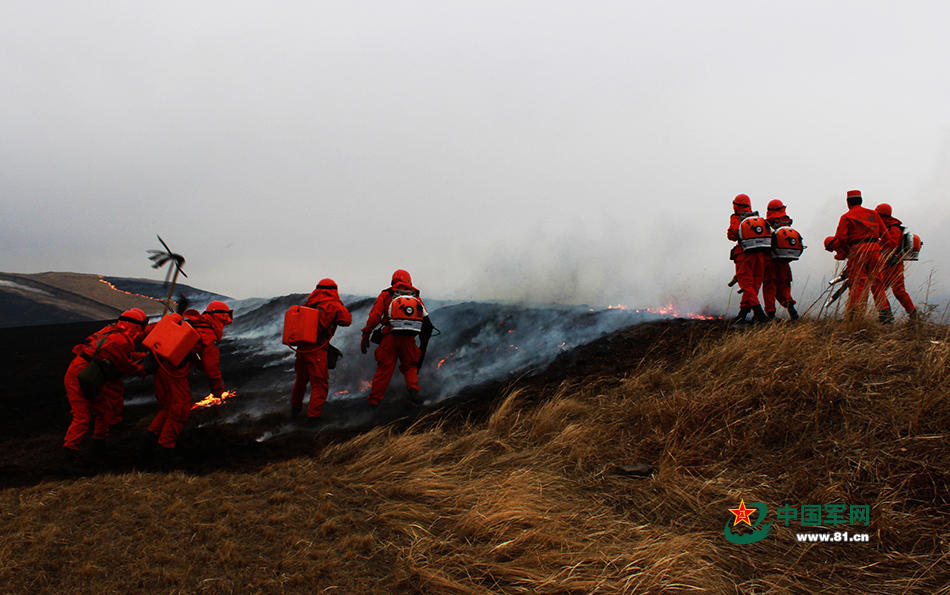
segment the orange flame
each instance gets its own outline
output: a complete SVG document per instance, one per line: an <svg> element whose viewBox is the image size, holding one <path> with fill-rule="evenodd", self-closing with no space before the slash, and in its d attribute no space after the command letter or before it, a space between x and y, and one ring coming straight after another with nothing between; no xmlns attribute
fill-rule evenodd
<svg viewBox="0 0 950 595"><path fill-rule="evenodd" d="M219 399L212 394L208 395L199 401L193 404L191 409L194 410L194 409L207 407L216 406L221 404L228 399L236 395L235 391L224 391Z"/></svg>
<svg viewBox="0 0 950 595"><path fill-rule="evenodd" d="M440 360L437 364L437 369L440 369L447 360L455 355L455 351L449 353L446 357Z"/></svg>
<svg viewBox="0 0 950 595"><path fill-rule="evenodd" d="M164 300L159 299L149 296L137 293L127 291L119 289L112 283L105 279L102 275L98 275L98 281L105 284L111 289L116 292L145 299L146 299L160 303L164 303Z"/></svg>
<svg viewBox="0 0 950 595"><path fill-rule="evenodd" d="M688 312L682 312L677 309L671 301L665 306L658 308L646 308L644 311L655 314L667 315L679 318L682 318L698 320L717 320L723 318L720 316L706 315Z"/></svg>

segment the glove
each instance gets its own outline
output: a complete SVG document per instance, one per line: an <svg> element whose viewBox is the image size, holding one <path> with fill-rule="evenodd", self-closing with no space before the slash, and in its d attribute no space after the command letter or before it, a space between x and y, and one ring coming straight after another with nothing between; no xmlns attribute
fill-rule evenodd
<svg viewBox="0 0 950 595"><path fill-rule="evenodd" d="M141 364L143 367L143 377L147 374L154 374L158 368L158 363L153 353L149 352L142 361Z"/></svg>
<svg viewBox="0 0 950 595"><path fill-rule="evenodd" d="M365 333L362 336L360 347L361 353L366 354L368 350L369 346L369 335Z"/></svg>

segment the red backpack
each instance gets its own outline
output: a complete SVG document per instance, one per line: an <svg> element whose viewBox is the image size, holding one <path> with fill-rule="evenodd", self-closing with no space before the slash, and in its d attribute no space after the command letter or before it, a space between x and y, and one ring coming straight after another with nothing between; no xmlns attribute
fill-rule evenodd
<svg viewBox="0 0 950 595"><path fill-rule="evenodd" d="M777 228L773 234L772 257L777 260L790 261L799 259L805 247L802 242L802 237L800 233L789 226L784 226Z"/></svg>
<svg viewBox="0 0 950 595"><path fill-rule="evenodd" d="M424 304L414 292L402 293L397 292L391 299L388 310L389 324L394 335L417 335L422 331L423 321L427 314Z"/></svg>
<svg viewBox="0 0 950 595"><path fill-rule="evenodd" d="M748 252L771 249L772 245L772 231L765 218L758 216L752 216L744 218L739 226L739 243L744 252Z"/></svg>

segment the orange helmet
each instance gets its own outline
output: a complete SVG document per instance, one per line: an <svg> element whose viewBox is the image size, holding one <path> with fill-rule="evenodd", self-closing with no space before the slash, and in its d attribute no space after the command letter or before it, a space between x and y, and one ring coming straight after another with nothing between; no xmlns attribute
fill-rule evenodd
<svg viewBox="0 0 950 595"><path fill-rule="evenodd" d="M147 315L140 308L134 307L122 313L118 320L131 323L139 326L143 328L147 325L148 319Z"/></svg>
<svg viewBox="0 0 950 595"><path fill-rule="evenodd" d="M776 211L781 210L786 208L782 201L778 199L773 199L768 203L767 208L768 211Z"/></svg>
<svg viewBox="0 0 950 595"><path fill-rule="evenodd" d="M892 216L892 210L891 206L887 203L880 203L875 209L880 215L885 216Z"/></svg>
<svg viewBox="0 0 950 595"><path fill-rule="evenodd" d="M399 269L393 272L391 283L394 286L398 284L410 286L412 285L412 282L410 274L407 270Z"/></svg>
<svg viewBox="0 0 950 595"><path fill-rule="evenodd" d="M210 302L204 313L214 315L227 315L227 320L225 324L230 323L233 319L233 312L226 303L218 300Z"/></svg>
<svg viewBox="0 0 950 595"><path fill-rule="evenodd" d="M751 201L748 195L744 194L739 194L733 199L734 212L738 213L747 211L751 210Z"/></svg>
<svg viewBox="0 0 950 595"><path fill-rule="evenodd" d="M148 316L139 308L135 307L124 311L118 319L116 326L120 328L138 333L144 332L148 322Z"/></svg>

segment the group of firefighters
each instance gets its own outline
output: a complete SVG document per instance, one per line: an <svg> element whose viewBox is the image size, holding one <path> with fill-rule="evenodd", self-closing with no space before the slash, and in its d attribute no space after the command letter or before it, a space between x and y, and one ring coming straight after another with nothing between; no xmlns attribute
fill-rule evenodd
<svg viewBox="0 0 950 595"><path fill-rule="evenodd" d="M73 349L74 357L66 371L64 383L72 417L63 442L64 457L69 466L75 465L82 441L92 425L92 450L94 456L101 458L110 429L122 421L124 398L123 377L154 375L154 387L159 410L148 427L139 452L139 462L146 467L170 460L181 430L189 416L193 403L189 378L193 362L198 362L209 382L212 395L220 399L226 390L219 365L220 355L218 347L225 326L233 321L233 312L226 303L215 299L202 313L192 308L169 316L185 323L198 334L196 342L178 362L160 354L147 339L159 323L150 324L144 311L136 307L125 311L116 322L91 335ZM371 341L378 343L375 353L377 365L368 399L370 406L377 406L382 400L397 363L405 378L410 404L420 405L418 370L423 355L414 337L421 335L425 343L432 328L427 311L407 271L399 269L392 276L391 286L381 292L370 311L366 325L362 330L361 351L366 354ZM308 297L305 306L318 311L316 342L296 346L296 378L291 395L291 414L294 418L301 412L303 396L309 383L311 392L307 413L307 421L319 419L327 397L330 360L335 350L329 343L338 326L350 326L353 317L340 300L336 283L331 279L322 279Z"/></svg>
<svg viewBox="0 0 950 595"><path fill-rule="evenodd" d="M360 348L363 354L367 353L371 341L378 344L374 354L377 365L368 397L369 405L375 407L381 402L397 364L406 381L408 402L416 406L421 405L418 371L423 354L415 338L419 337L424 347L433 328L418 289L413 286L410 273L400 268L393 273L390 287L381 291L370 310L366 324L362 329ZM329 369L337 351L329 343L338 327L349 326L353 317L340 300L336 283L331 278L321 280L305 302L304 306L318 310L316 342L294 345L296 353L295 367L296 377L291 396L291 418L297 417L302 411L304 395L309 382L311 390L306 416L309 422L319 419L328 394Z"/></svg>
<svg viewBox="0 0 950 595"><path fill-rule="evenodd" d="M146 431L139 458L148 465L158 456L168 459L193 406L189 376L193 362L199 362L216 399L226 391L219 365L220 356L218 346L224 327L232 322L233 314L227 303L215 300L203 312L187 309L179 318L198 333L196 343L177 363L149 348L147 338L159 322L150 324L146 315L139 307L126 310L115 323L107 326L76 346L63 383L73 415L63 443L65 454L73 462L84 437L92 425L93 452L100 455L110 428L122 420L124 394L123 377L154 374L154 387L159 410ZM781 200L769 201L765 218L753 211L748 194L736 195L726 237L736 242L731 252L742 297L737 323L752 313L754 322L767 322L775 317L777 300L794 320L799 318L791 292L792 275L789 263L797 259L805 248ZM824 246L839 260L848 260L845 273L849 287L848 312L850 316L865 308L869 288L883 323L894 321L885 292L889 287L912 320L918 318L917 310L904 287L903 262L907 248L904 228L888 204L880 204L873 210L863 207L861 193L855 189L847 192L848 211L840 218L836 234L825 239ZM395 270L390 284L375 300L361 333L360 351L366 354L371 342L377 344L374 354L377 365L368 398L371 407L380 404L397 364L406 381L408 402L420 406L418 371L433 325L407 270ZM303 306L311 311L315 341L291 343L296 352L294 383L290 398L292 419L301 414L308 383L311 391L305 419L319 420L328 395L329 373L339 352L329 343L337 328L351 325L352 315L340 300L336 282L328 278L320 280Z"/></svg>
<svg viewBox="0 0 950 595"><path fill-rule="evenodd" d="M825 238L824 246L838 260L848 260L842 277L848 285L847 317L853 317L866 308L868 289L872 294L881 322L887 324L894 320L886 292L889 288L913 321L920 317L904 285L904 259L916 256L920 248L919 238L906 231L901 221L892 216L892 207L886 203L879 204L874 210L862 206L863 199L859 190L849 190L846 195L848 211L841 216L835 235ZM750 198L745 193L734 197L727 238L736 242L729 257L735 262L735 279L741 290L740 310L733 321L742 323L751 312L755 323L766 322L775 318L776 300L787 310L790 319L795 320L799 318L791 292L792 277L790 263L800 256L804 248L801 235L792 228L792 220L786 213L786 206L778 199L769 201L765 218L752 210ZM761 288L762 302L758 298Z"/></svg>

